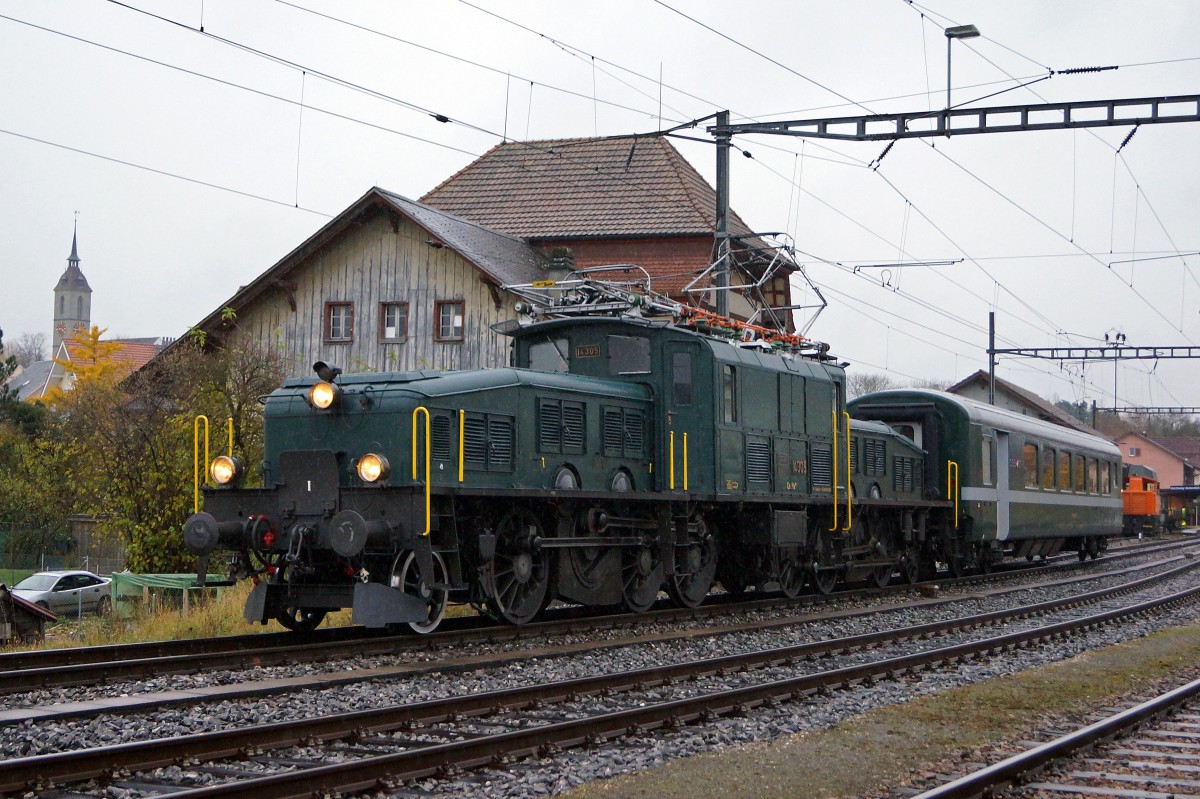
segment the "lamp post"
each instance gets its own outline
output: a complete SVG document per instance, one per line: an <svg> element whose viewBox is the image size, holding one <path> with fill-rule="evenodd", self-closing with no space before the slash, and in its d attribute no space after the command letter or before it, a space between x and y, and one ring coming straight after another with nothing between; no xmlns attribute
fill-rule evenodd
<svg viewBox="0 0 1200 799"><path fill-rule="evenodd" d="M946 135L949 136L950 122L949 112L951 107L951 65L952 41L956 39L963 39L976 38L981 35L977 27L971 24L946 28L944 32L947 40L947 77L946 110L944 116L944 124Z"/></svg>

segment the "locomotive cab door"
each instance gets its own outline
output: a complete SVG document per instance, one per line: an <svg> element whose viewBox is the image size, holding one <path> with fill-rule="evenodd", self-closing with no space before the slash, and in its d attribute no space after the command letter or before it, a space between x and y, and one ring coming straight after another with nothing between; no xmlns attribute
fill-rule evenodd
<svg viewBox="0 0 1200 799"><path fill-rule="evenodd" d="M661 432L656 484L661 491L711 492L712 442L712 402L711 375L701 357L701 347L697 342L671 341L664 348L664 371L662 417L659 421Z"/></svg>

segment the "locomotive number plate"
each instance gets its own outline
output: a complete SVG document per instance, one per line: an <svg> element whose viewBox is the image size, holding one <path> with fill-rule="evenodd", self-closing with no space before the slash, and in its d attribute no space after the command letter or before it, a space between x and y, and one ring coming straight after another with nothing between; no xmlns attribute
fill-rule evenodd
<svg viewBox="0 0 1200 799"><path fill-rule="evenodd" d="M575 357L579 358L598 357L601 353L601 349L599 344L590 344L588 345L578 345L575 349Z"/></svg>

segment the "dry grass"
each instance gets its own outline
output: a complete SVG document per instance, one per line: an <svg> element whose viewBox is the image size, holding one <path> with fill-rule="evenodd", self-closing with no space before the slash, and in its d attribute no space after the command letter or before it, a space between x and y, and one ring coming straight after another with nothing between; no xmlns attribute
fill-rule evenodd
<svg viewBox="0 0 1200 799"><path fill-rule="evenodd" d="M1149 637L1093 651L1053 665L875 710L845 721L829 729L670 762L663 767L585 785L565 795L571 799L624 799L634 797L661 799L722 799L733 794L742 797L797 797L831 799L896 794L896 789L934 772L953 770L963 759L974 760L990 747L1027 736L1050 720L1077 717L1124 694L1145 689L1157 680L1194 670L1200 659L1200 625L1169 629Z"/></svg>

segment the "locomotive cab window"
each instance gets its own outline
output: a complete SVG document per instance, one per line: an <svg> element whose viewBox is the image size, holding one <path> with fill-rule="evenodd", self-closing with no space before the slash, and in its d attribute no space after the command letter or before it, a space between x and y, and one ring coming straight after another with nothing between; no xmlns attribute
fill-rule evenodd
<svg viewBox="0 0 1200 799"><path fill-rule="evenodd" d="M610 375L650 374L651 369L650 342L648 338L611 335L608 338L608 362Z"/></svg>
<svg viewBox="0 0 1200 799"><path fill-rule="evenodd" d="M673 404L677 406L692 405L692 357L690 353L682 352L672 353L672 396Z"/></svg>
<svg viewBox="0 0 1200 799"><path fill-rule="evenodd" d="M548 337L532 343L529 348L529 368L536 371L565 373L569 371L569 342L565 336L557 337Z"/></svg>

